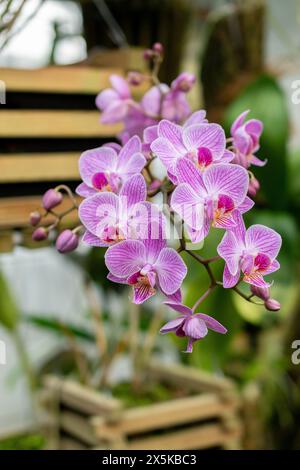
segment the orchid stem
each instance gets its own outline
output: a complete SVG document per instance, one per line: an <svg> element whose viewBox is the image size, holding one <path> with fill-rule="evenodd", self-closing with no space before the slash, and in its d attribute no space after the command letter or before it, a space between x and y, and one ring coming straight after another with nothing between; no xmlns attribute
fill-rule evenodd
<svg viewBox="0 0 300 470"><path fill-rule="evenodd" d="M253 294L248 295L243 293L237 286L235 286L231 289L247 301L256 305L264 305L264 303L258 302L252 300Z"/></svg>
<svg viewBox="0 0 300 470"><path fill-rule="evenodd" d="M210 260L206 260L196 253L195 253L192 251L185 249L186 252L195 259L201 264L203 265L207 272L209 276L211 283L211 285L215 285L216 284L216 280L214 275L209 264Z"/></svg>
<svg viewBox="0 0 300 470"><path fill-rule="evenodd" d="M217 285L218 284L212 284L202 296L197 300L192 308L193 313L199 305L205 300Z"/></svg>

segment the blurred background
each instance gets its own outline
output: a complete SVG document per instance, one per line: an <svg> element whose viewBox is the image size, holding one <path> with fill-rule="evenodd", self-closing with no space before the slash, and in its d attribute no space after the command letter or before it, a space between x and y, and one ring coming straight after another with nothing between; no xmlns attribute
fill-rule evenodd
<svg viewBox="0 0 300 470"><path fill-rule="evenodd" d="M169 83L182 69L197 75L197 85L190 95L192 109L206 108L209 119L223 124L228 133L231 123L242 110L251 109L251 116L263 120L264 130L259 157L268 159L268 166L254 171L261 183L255 207L247 217L247 224L262 223L276 229L283 236L283 246L279 258L282 269L273 276L272 296L281 302L280 312L270 312L246 302L232 291L216 290L203 305L229 329L227 336L211 335L196 345L192 355L182 355L183 344L179 338L154 336L153 353L161 362L176 362L190 365L218 376L232 378L243 393L252 396L256 406L251 425L255 429L256 441L248 443L248 447L300 449L300 367L295 352L300 346L299 247L300 169L300 101L297 91L300 85L300 0L259 0L233 1L217 0L84 0L80 1L30 0L1 0L0 5L0 73L8 68L29 69L60 65L131 69L142 68L141 50L157 41L163 42L166 57L159 78ZM13 244L3 243L9 229L5 223L0 234L0 339L6 346L6 364L0 364L0 448L40 448L44 442L38 433L23 433L23 429L34 427L35 411L32 396L33 385L45 371L82 378L82 369L71 353L77 353L96 370L98 366L93 311L95 302L99 310L111 351L118 350L110 374L112 383L131 378L131 361L117 341L127 332L130 313L127 290L107 282L102 250L80 247L77 253L63 258L50 246L36 248L25 242L12 226ZM31 94L16 94L7 89L6 105L0 104L0 152L5 155L30 149L30 141L19 141L19 148L1 129L6 127L4 109L37 108L42 101ZM41 194L51 183L42 179L33 183L6 181L0 184L0 222L9 198ZM208 283L205 271L190 259L185 259L189 266L189 274L184 289L184 302L191 306ZM156 299L140 311L141 338L136 341L142 343L155 312L160 309L160 300ZM64 141L63 148L79 152L111 139L102 136L78 139L76 150ZM60 107L94 109L94 93L89 98L78 95L72 105L61 96ZM215 230L202 249L203 257L212 256L222 235ZM223 266L222 262L214 264L214 271L221 279ZM5 439L10 433L22 433L20 440ZM157 321L157 329L169 313L163 311ZM95 298L91 301L89 290L91 286Z"/></svg>

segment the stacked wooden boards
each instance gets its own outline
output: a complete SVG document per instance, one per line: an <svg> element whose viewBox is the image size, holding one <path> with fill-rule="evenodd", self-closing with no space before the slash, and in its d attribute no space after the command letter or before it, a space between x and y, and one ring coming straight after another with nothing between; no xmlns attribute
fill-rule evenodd
<svg viewBox="0 0 300 470"><path fill-rule="evenodd" d="M115 138L121 129L120 125L104 125L100 123L100 114L95 105L95 96L103 89L110 85L109 78L112 73L125 74L122 69L99 68L84 66L70 66L66 67L50 67L32 70L0 69L0 78L6 85L6 103L0 106L0 250L6 250L12 245L11 230L20 229L25 233L28 222L28 214L40 206L40 195L47 189L60 182L65 182L75 187L79 181L78 160L81 152L89 148L93 148ZM137 89L136 93L140 94L141 90Z"/></svg>
<svg viewBox="0 0 300 470"><path fill-rule="evenodd" d="M45 377L42 395L45 413L42 422L47 438L48 448L57 449L131 449L159 450L170 449L178 450L220 448L227 449L240 449L243 427L239 414L242 401L232 382L226 378L218 378L195 369L177 365L164 365L153 362L145 370L146 380L175 386L183 393L181 397L147 405L126 408L121 401L71 381L52 376Z"/></svg>

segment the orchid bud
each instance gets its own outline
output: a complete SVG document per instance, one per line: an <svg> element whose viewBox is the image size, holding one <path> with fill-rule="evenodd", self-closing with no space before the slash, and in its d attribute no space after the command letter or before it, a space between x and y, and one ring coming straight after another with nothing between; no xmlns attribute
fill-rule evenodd
<svg viewBox="0 0 300 470"><path fill-rule="evenodd" d="M259 287L252 285L250 287L252 294L265 301L267 301L270 297L270 291L268 287Z"/></svg>
<svg viewBox="0 0 300 470"><path fill-rule="evenodd" d="M132 71L134 72L129 72L127 78L129 84L135 86L137 86L141 84L144 78L142 74L138 72L136 72Z"/></svg>
<svg viewBox="0 0 300 470"><path fill-rule="evenodd" d="M73 251L78 247L79 239L77 235L71 230L69 229L65 229L67 230L62 231L58 237L56 241L56 249L61 253L67 253Z"/></svg>
<svg viewBox="0 0 300 470"><path fill-rule="evenodd" d="M48 230L43 227L39 227L34 231L32 235L32 239L35 241L43 241L47 239L48 237Z"/></svg>
<svg viewBox="0 0 300 470"><path fill-rule="evenodd" d="M260 184L258 180L257 180L253 174L251 174L249 184L248 191L248 195L252 197L255 197L257 192L258 192L260 188Z"/></svg>
<svg viewBox="0 0 300 470"><path fill-rule="evenodd" d="M162 44L158 42L157 42L153 44L152 49L155 52L161 55L163 54L164 50L164 48Z"/></svg>
<svg viewBox="0 0 300 470"><path fill-rule="evenodd" d="M38 225L41 219L41 214L37 211L33 211L35 212L31 212L30 215L29 221L30 225L34 226Z"/></svg>
<svg viewBox="0 0 300 470"><path fill-rule="evenodd" d="M268 310L272 311L276 311L280 310L281 306L281 305L277 300L270 298L266 301L265 302L265 308Z"/></svg>
<svg viewBox="0 0 300 470"><path fill-rule="evenodd" d="M144 59L148 61L149 59L150 61L153 57L153 50L149 49L146 49L143 54Z"/></svg>
<svg viewBox="0 0 300 470"><path fill-rule="evenodd" d="M172 82L171 87L173 90L185 92L185 93L189 92L195 83L196 79L195 75L190 73L185 72L181 73L180 73L178 77Z"/></svg>
<svg viewBox="0 0 300 470"><path fill-rule="evenodd" d="M42 204L44 208L48 211L52 209L61 203L63 198L62 194L58 191L54 189L49 189L44 195L42 199Z"/></svg>

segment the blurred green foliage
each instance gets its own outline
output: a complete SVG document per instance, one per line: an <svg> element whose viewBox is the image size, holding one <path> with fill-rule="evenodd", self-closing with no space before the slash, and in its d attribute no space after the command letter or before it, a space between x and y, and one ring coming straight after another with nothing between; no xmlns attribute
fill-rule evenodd
<svg viewBox="0 0 300 470"><path fill-rule="evenodd" d="M20 317L20 313L17 306L4 277L0 270L0 324L6 328L11 331L15 330L18 323Z"/></svg>
<svg viewBox="0 0 300 470"><path fill-rule="evenodd" d="M19 436L13 437L0 441L0 451L5 450L41 450L45 444L45 440L43 436L39 434L30 434L32 435Z"/></svg>
<svg viewBox="0 0 300 470"><path fill-rule="evenodd" d="M261 192L267 201L268 207L276 209L282 209L287 207L288 199L288 180L287 149L289 129L289 125L288 112L284 94L275 78L267 75L263 75L248 86L228 108L225 115L224 126L228 134L231 124L238 115L246 109L251 109L248 117L262 120L264 127L263 134L261 140L261 147L257 155L262 159L268 159L267 167L259 168L251 168L261 183Z"/></svg>

